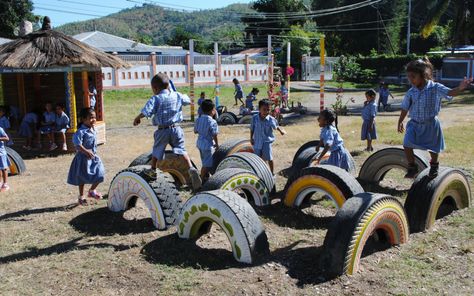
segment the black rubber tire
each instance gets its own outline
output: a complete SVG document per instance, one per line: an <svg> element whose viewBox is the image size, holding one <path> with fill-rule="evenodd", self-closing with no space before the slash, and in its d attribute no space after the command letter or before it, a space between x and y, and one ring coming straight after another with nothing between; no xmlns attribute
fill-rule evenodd
<svg viewBox="0 0 474 296"><path fill-rule="evenodd" d="M239 119L238 124L250 124L252 120L253 116L254 115L249 114L251 115L246 115Z"/></svg>
<svg viewBox="0 0 474 296"><path fill-rule="evenodd" d="M353 176L344 170L338 167L329 165L318 165L320 166L304 168L298 173L289 178L285 187L283 199L283 203L287 206L292 207L299 207L308 197L305 192L311 187L320 189L326 192L333 200L336 205L340 207L350 198L355 195L364 192L363 188ZM314 180L310 178L314 176ZM331 192L336 192L332 194Z"/></svg>
<svg viewBox="0 0 474 296"><path fill-rule="evenodd" d="M254 263L257 258L263 254L269 253L269 245L267 236L264 227L254 209L242 198L234 192L221 190L214 190L216 191L203 192L196 195L189 199L184 205L178 221L178 237L197 240L201 236L209 232L213 223L217 224L226 234L232 247L234 257L237 261L248 264Z"/></svg>
<svg viewBox="0 0 474 296"><path fill-rule="evenodd" d="M398 168L406 170L408 167L408 162L407 162L403 147L390 147L375 152L365 161L360 170L359 175L359 180L370 183L377 183L381 181L389 170L393 168ZM415 150L415 162L418 166L419 170L421 171L429 166L429 162L419 150Z"/></svg>
<svg viewBox="0 0 474 296"><path fill-rule="evenodd" d="M224 113L227 112L227 108L228 107L224 106L220 105L222 106L217 107L217 109L216 109L219 116Z"/></svg>
<svg viewBox="0 0 474 296"><path fill-rule="evenodd" d="M275 187L275 181L271 172L267 164L258 156L252 153L246 152L239 152L231 155L225 158L219 165L216 170L216 172L227 168L239 168L252 171L264 182L267 187L268 191L273 192Z"/></svg>
<svg viewBox="0 0 474 296"><path fill-rule="evenodd" d="M349 199L337 213L331 222L326 235L324 243L323 257L319 267L331 277L345 274L352 275L358 271L361 255L369 237L377 230L382 230L387 239L386 245L398 245L407 242L409 234L409 230L407 218L403 206L396 198L386 195L370 193L361 193Z"/></svg>
<svg viewBox="0 0 474 296"><path fill-rule="evenodd" d="M219 147L213 155L213 167L211 173L214 173L221 161L228 156L233 153L240 152L253 152L253 148L249 140L243 139L235 139L224 142ZM242 149L245 150L246 151L242 151Z"/></svg>
<svg viewBox="0 0 474 296"><path fill-rule="evenodd" d="M152 157L152 153L150 152L148 153L144 153L139 156L132 161L129 166L130 167L132 167L142 165L149 165L151 161Z"/></svg>
<svg viewBox="0 0 474 296"><path fill-rule="evenodd" d="M238 118L237 117L234 113L230 112L225 112L221 114L220 115L217 121L219 125L232 125L237 123L238 122Z"/></svg>
<svg viewBox="0 0 474 296"><path fill-rule="evenodd" d="M444 167L440 167L438 176L434 179L428 178L429 169L425 170L418 175L409 191L405 203L405 207L410 225L410 229L412 233L424 231L432 227L440 212L440 206L445 202L445 208L451 211L469 207L471 206L471 192L469 182L465 174L460 170Z"/></svg>
<svg viewBox="0 0 474 296"><path fill-rule="evenodd" d="M313 146L309 148L304 150L294 159L291 169L291 176L296 175L303 169L310 166L312 162L318 154Z"/></svg>
<svg viewBox="0 0 474 296"><path fill-rule="evenodd" d="M310 141L304 144L298 149L293 158L292 164L294 164L294 163L300 154L304 151L311 148L313 151L319 144L319 140L313 140L315 141Z"/></svg>
<svg viewBox="0 0 474 296"><path fill-rule="evenodd" d="M26 170L26 166L25 163L23 159L16 151L9 147L5 146L5 149L7 153L7 155L10 161L11 165L10 168L10 175L19 175L23 174ZM11 168L14 165L14 169Z"/></svg>

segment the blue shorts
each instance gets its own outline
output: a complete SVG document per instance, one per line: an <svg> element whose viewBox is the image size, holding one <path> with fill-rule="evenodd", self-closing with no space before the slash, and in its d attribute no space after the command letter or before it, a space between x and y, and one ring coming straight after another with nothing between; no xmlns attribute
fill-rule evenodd
<svg viewBox="0 0 474 296"><path fill-rule="evenodd" d="M436 117L423 122L418 122L414 120L411 120L407 123L403 146L408 148L426 150L436 153L442 152L445 148L445 144L443 132L441 126L440 120Z"/></svg>
<svg viewBox="0 0 474 296"><path fill-rule="evenodd" d="M171 146L174 154L180 155L184 155L186 154L184 137L184 133L181 127L177 126L177 127L166 129L156 130L154 134L154 142L152 154L156 159L160 160L164 160L166 146L169 145Z"/></svg>
<svg viewBox="0 0 474 296"><path fill-rule="evenodd" d="M65 129L57 129L56 128L55 133L60 133L65 134L67 130L67 128L63 128Z"/></svg>
<svg viewBox="0 0 474 296"><path fill-rule="evenodd" d="M40 128L40 133L43 134L49 134L53 132L53 126L43 126L41 127Z"/></svg>
<svg viewBox="0 0 474 296"><path fill-rule="evenodd" d="M373 140L377 139L376 125L374 120L374 123L373 121L372 131L369 131L369 127L370 121L368 120L363 120L363 123L361 131L361 140Z"/></svg>
<svg viewBox="0 0 474 296"><path fill-rule="evenodd" d="M268 142L262 144L264 145L260 148L258 148L254 146L254 153L259 156L264 160L266 161L270 161L273 160L272 151L272 143Z"/></svg>
<svg viewBox="0 0 474 296"><path fill-rule="evenodd" d="M213 166L213 157L214 149L212 148L208 149L199 149L203 168L212 168Z"/></svg>

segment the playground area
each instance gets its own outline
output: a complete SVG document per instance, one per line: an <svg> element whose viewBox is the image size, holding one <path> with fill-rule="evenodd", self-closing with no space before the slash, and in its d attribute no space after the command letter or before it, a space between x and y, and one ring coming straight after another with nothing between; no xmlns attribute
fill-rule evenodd
<svg viewBox="0 0 474 296"><path fill-rule="evenodd" d="M359 274L332 279L318 268L324 252L323 243L330 223L337 210L325 204L312 205L302 210L284 206L280 200L287 181L285 175L298 148L304 143L318 138L319 130L314 112L319 109L319 94L310 87L301 87L291 91L292 100L302 102L311 112L283 123L288 135L278 136L274 145L275 171L279 173L276 179L276 191L270 206L256 209L268 237L270 252L249 265L236 262L224 231L215 226L195 243L178 238L175 227L162 231L156 229L144 204L138 200L137 206L123 213L113 213L107 207L107 201L100 201L88 207L77 207L76 202L76 188L65 183L73 155L24 160L28 169L23 175L12 177L10 183L13 189L8 195L0 195L0 277L0 291L6 295L50 294L55 295L181 295L311 295L320 294L343 295L445 295L474 295L474 209L470 208L457 211L437 221L430 230L410 236L408 243L362 257ZM104 106L107 111L107 142L98 150L106 169L106 179L98 189L106 194L115 176L129 165L137 156L151 150L154 128L148 121L140 128L132 127L133 118L149 96L150 90L105 91ZM474 97L472 91L445 105L440 115L446 139L447 149L440 157L441 165L460 169L468 176L471 189L474 172L474 147L471 142L474 137ZM339 117L339 129L358 169L371 154L364 151L365 143L360 138L361 119L358 110L364 99L364 91L352 91L344 94L344 102L352 97L356 100L348 105L350 116ZM375 150L401 145L404 136L396 132L399 111L378 113L377 126L380 140L375 142ZM381 183L364 189L390 195L403 202L413 181L404 179L402 170L389 171ZM220 126L220 143L234 139L249 139L248 125ZM184 123L186 147L193 161L200 164L192 123ZM221 104L233 109L232 87L222 87ZM182 188L179 193L184 201L193 195ZM327 93L327 106L334 104L335 94ZM196 88L196 95L205 90L212 98L212 88ZM404 94L394 91L396 105ZM253 85L264 90L264 85Z"/></svg>

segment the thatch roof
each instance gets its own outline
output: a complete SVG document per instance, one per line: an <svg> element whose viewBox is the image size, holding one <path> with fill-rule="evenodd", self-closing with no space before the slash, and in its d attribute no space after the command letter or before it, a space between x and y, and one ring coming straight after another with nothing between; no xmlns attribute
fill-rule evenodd
<svg viewBox="0 0 474 296"><path fill-rule="evenodd" d="M116 56L102 52L71 37L57 31L51 30L39 30L0 46L0 67L9 68L30 69L45 68L63 66L80 65L96 67L111 67L116 68L129 67L129 65Z"/></svg>

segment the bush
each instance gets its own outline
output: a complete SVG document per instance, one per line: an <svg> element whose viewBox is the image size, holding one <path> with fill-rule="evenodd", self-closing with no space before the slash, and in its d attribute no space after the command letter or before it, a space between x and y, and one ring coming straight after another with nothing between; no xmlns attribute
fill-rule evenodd
<svg viewBox="0 0 474 296"><path fill-rule="evenodd" d="M338 61L334 65L334 73L336 81L346 81L358 83L370 83L374 82L377 76L375 71L371 69L362 69L361 65L357 62L356 57L352 56L341 56Z"/></svg>
<svg viewBox="0 0 474 296"><path fill-rule="evenodd" d="M374 70L375 77L386 76L396 76L400 73L405 71L405 67L410 61L415 60L422 57L414 54L408 55L398 55L396 56L384 55L365 57L356 57L355 62L359 64L362 69L369 69ZM440 55L432 55L428 57L436 69L441 69L443 57Z"/></svg>

